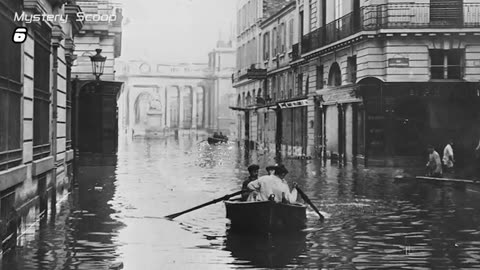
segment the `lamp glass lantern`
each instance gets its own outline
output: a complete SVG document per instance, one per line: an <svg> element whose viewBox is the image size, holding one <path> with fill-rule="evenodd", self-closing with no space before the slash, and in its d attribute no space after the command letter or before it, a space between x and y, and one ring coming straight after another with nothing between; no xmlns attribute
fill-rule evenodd
<svg viewBox="0 0 480 270"><path fill-rule="evenodd" d="M100 76L102 75L104 71L104 67L107 57L102 56L100 53L101 53L102 49L96 49L96 55L90 57L92 65L92 71L97 80L99 80Z"/></svg>

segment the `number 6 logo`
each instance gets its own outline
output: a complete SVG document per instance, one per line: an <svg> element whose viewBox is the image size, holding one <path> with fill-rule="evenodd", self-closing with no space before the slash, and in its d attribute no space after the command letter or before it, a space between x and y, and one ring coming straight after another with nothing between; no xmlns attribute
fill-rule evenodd
<svg viewBox="0 0 480 270"><path fill-rule="evenodd" d="M14 33L12 39L14 43L22 43L26 40L27 36L27 28L23 27L20 27L16 28Z"/></svg>

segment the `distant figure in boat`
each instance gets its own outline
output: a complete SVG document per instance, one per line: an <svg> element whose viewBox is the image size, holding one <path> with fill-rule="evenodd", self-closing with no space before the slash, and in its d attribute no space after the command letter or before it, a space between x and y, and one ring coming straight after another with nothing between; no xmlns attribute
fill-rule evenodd
<svg viewBox="0 0 480 270"><path fill-rule="evenodd" d="M434 177L442 177L442 165L441 160L439 154L435 150L433 146L429 145L427 149L428 149L429 157L428 161L426 165L427 171L427 176Z"/></svg>
<svg viewBox="0 0 480 270"><path fill-rule="evenodd" d="M258 179L259 166L255 164L253 164L248 167L249 177L243 182L242 187L242 191L243 189L244 193L242 193L242 201L247 201L248 198L250 194L250 192L247 186L248 186L249 183Z"/></svg>
<svg viewBox="0 0 480 270"><path fill-rule="evenodd" d="M454 163L455 163L454 159L453 146L454 144L452 139L450 139L448 144L445 147L443 153L443 162L445 170L445 172L449 173L453 173L454 171Z"/></svg>
<svg viewBox="0 0 480 270"><path fill-rule="evenodd" d="M287 174L288 174L288 170L282 165L275 167L275 175L270 175L262 176L257 180L250 182L247 186L248 189L258 192L258 197L257 195L256 201L265 201L270 199L276 202L295 203L297 199L297 195L296 184L294 184L294 188L291 192L287 183L284 179ZM248 201L254 201L251 195L248 199Z"/></svg>

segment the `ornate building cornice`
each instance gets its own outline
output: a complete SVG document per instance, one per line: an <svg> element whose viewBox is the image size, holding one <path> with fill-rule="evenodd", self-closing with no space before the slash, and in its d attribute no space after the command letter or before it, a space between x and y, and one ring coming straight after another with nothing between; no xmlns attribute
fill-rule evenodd
<svg viewBox="0 0 480 270"><path fill-rule="evenodd" d="M24 9L35 14L43 14L47 13L47 10L43 3L39 0L24 0Z"/></svg>
<svg viewBox="0 0 480 270"><path fill-rule="evenodd" d="M51 35L52 42L52 46L59 46L61 41L65 38L65 33L60 25L56 24L55 23L52 27L52 37Z"/></svg>
<svg viewBox="0 0 480 270"><path fill-rule="evenodd" d="M64 6L65 14L66 15L67 15L72 26L74 36L76 34L83 28L84 22L83 20L78 20L77 13L82 12L82 11L81 7L73 3L69 3Z"/></svg>

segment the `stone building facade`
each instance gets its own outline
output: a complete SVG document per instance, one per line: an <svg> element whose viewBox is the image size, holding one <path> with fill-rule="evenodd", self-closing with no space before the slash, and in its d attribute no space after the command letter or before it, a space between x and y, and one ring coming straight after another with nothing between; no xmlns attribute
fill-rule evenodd
<svg viewBox="0 0 480 270"><path fill-rule="evenodd" d="M74 140L72 141L77 154L81 152L111 154L116 152L118 140L118 124L117 101L123 86L122 82L115 80L115 59L121 56L122 16L122 10L118 4L109 0L88 0L86 1L76 1L77 6L81 8L85 16L99 16L104 19L93 21L85 21L84 26L75 36L75 61L72 67L72 84L73 92L70 108L75 108L70 114L73 124L72 129ZM97 81L92 72L92 63L90 57L95 55L97 49L101 49L101 55L106 57L103 73Z"/></svg>
<svg viewBox="0 0 480 270"><path fill-rule="evenodd" d="M480 95L478 84L478 59L480 49L478 45L480 21L480 4L473 1L452 1L438 0L407 2L396 0L353 0L349 1L297 0L295 4L294 27L300 32L294 38L291 61L284 68L293 74L293 93L298 93L299 102L286 103L281 100L286 91L281 82L273 82L268 78L274 72L270 66L260 66L268 70L268 75L255 82L259 87L245 86L249 90L269 87L273 92L266 102L273 109L278 111L289 106L307 107L306 112L291 113L299 127L288 127L288 120L276 121L276 151L294 155L330 158L343 163L354 162L369 165L388 165L423 164L426 144L432 144L440 151L450 138L455 139L459 165L472 158L472 150L480 137L478 108ZM272 33L267 18L258 34L262 43ZM247 111L247 94L239 87L239 107ZM239 129L256 123L253 118L249 124L240 125ZM291 132L297 132L301 137L295 135L290 142ZM250 75L263 75L258 69ZM242 80L237 85L247 85ZM277 22L281 19L277 13L276 18ZM246 139L257 138L250 135Z"/></svg>
<svg viewBox="0 0 480 270"><path fill-rule="evenodd" d="M71 94L70 77L70 67L74 59L73 52L74 46L73 37L83 27L83 22L76 21L70 16L68 21L64 22L60 20L50 21L29 22L15 20L14 16L23 12L28 16L34 14L53 14L65 16L81 9L71 1L67 4L62 1L37 1L33 0L17 1L0 0L0 32L2 45L0 51L0 221L3 240L9 239L15 243L19 225L22 231L39 216L44 216L55 207L57 198L66 194L72 177L72 166L73 152L71 142L72 138L69 130L72 121L68 116L69 99ZM12 42L12 35L17 27L26 27L28 35L24 43L18 44ZM4 235L5 226L9 227Z"/></svg>

